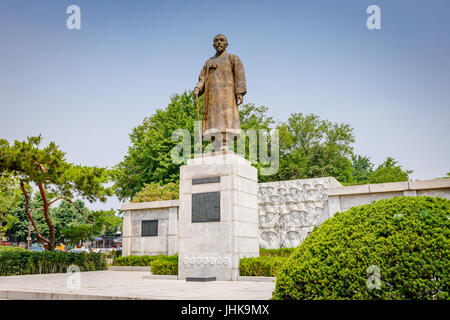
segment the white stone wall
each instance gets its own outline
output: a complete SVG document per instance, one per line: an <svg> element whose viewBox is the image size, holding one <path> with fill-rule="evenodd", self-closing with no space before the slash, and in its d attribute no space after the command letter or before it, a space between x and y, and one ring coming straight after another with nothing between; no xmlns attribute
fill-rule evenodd
<svg viewBox="0 0 450 320"><path fill-rule="evenodd" d="M404 196L423 196L440 197L450 199L450 179L435 179L433 180L411 181L390 183L374 184L340 187L332 187L328 190L329 216L332 217L337 211L346 211L352 207L370 203L382 199Z"/></svg>
<svg viewBox="0 0 450 320"><path fill-rule="evenodd" d="M174 201L162 201L126 204L121 207L124 211L123 230L122 256L133 255L174 255L177 251L178 215L178 200ZM158 220L158 236L141 236L141 228L143 220Z"/></svg>
<svg viewBox="0 0 450 320"><path fill-rule="evenodd" d="M297 247L312 230L314 226L319 225L339 211L345 211L353 207L396 196L425 196L440 197L450 199L450 179L443 179L351 186L343 186L335 179L331 177L322 178L282 181L258 184L259 236L260 247L266 248ZM121 207L124 211L123 242L123 255L136 254L154 254L161 252L171 255L177 252L178 240L178 214L179 200L126 204ZM167 238L154 241L147 239L142 240L139 221L151 212L155 216L167 221L167 230L162 223L161 237ZM235 181L245 189L245 181L240 178ZM239 216L246 217L247 213L241 210ZM195 188L207 188L202 186L195 186ZM253 188L249 193L254 193Z"/></svg>
<svg viewBox="0 0 450 320"><path fill-rule="evenodd" d="M239 275L239 260L244 257L255 257L259 255L258 231L258 209L257 194L258 190L257 171L248 161L235 154L225 154L221 155L190 159L180 169L180 211L178 242L179 240L179 254L178 279L185 279L189 277L214 277L218 280L237 280ZM192 195L205 192L220 192L220 221L202 222L192 222ZM220 183L192 184L192 180L220 176Z"/></svg>

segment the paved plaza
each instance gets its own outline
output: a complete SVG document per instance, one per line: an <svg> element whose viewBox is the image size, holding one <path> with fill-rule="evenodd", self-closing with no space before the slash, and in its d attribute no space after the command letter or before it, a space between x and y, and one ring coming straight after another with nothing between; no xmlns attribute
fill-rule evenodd
<svg viewBox="0 0 450 320"><path fill-rule="evenodd" d="M80 273L80 289L70 289L67 283L70 275L66 273L0 277L0 299L17 299L21 300L32 299L49 299L53 300L64 299L148 299L179 300L185 299L202 300L269 300L275 287L275 282L235 281L189 282L182 280L150 279L144 279L150 272L122 271L97 271Z"/></svg>

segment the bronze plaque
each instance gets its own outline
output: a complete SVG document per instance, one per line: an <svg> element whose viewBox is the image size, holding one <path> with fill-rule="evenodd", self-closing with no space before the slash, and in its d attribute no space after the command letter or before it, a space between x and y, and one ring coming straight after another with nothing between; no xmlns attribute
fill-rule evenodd
<svg viewBox="0 0 450 320"><path fill-rule="evenodd" d="M142 221L141 230L141 236L158 236L158 220L144 220Z"/></svg>
<svg viewBox="0 0 450 320"><path fill-rule="evenodd" d="M196 179L192 179L192 185L202 184L213 183L219 183L220 181L220 176L214 176L216 177L200 178Z"/></svg>
<svg viewBox="0 0 450 320"><path fill-rule="evenodd" d="M209 222L220 221L220 192L207 192L203 193L196 193L192 194L192 223L203 222Z"/></svg>

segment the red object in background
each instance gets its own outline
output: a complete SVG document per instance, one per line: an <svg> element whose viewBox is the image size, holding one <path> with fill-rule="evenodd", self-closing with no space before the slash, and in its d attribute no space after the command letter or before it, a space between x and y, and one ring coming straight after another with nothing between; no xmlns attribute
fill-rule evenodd
<svg viewBox="0 0 450 320"><path fill-rule="evenodd" d="M13 244L12 243L4 242L0 242L0 245L5 245L12 246Z"/></svg>

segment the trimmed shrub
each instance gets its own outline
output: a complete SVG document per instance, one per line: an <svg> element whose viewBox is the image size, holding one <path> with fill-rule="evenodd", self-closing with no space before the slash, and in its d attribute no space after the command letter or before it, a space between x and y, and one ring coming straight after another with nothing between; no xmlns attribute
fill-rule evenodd
<svg viewBox="0 0 450 320"><path fill-rule="evenodd" d="M0 276L22 275L31 274L58 273L65 273L70 265L75 265L79 267L81 271L91 271L106 270L106 261L104 255L100 253L86 253L84 252L78 253L47 251L41 252L36 252L25 250L15 250L13 251L0 251Z"/></svg>
<svg viewBox="0 0 450 320"><path fill-rule="evenodd" d="M450 285L449 275L450 265L450 201L445 198L419 197L396 197L352 208L345 212L336 213L334 217L326 221L312 232L296 250L278 274L273 299L449 299Z"/></svg>
<svg viewBox="0 0 450 320"><path fill-rule="evenodd" d="M149 255L141 256L134 256L130 255L130 256L121 257L114 259L114 266L150 266L150 269L153 274L166 275L176 275L178 272L178 255L171 256L163 255L159 255L147 256Z"/></svg>
<svg viewBox="0 0 450 320"><path fill-rule="evenodd" d="M122 250L120 249L121 250L117 250L111 251L112 258L114 259L118 258L122 256Z"/></svg>
<svg viewBox="0 0 450 320"><path fill-rule="evenodd" d="M161 255L151 255L153 256L146 255L140 256L130 255L128 256L115 258L113 264L115 266L150 266L151 262L165 256Z"/></svg>
<svg viewBox="0 0 450 320"><path fill-rule="evenodd" d="M260 248L260 256L275 257L288 257L294 252L296 248L288 248L272 249L268 249Z"/></svg>
<svg viewBox="0 0 450 320"><path fill-rule="evenodd" d="M176 255L172 256L166 256L156 260L152 261L150 267L152 274L161 275L177 275L178 273L178 257L179 256Z"/></svg>
<svg viewBox="0 0 450 320"><path fill-rule="evenodd" d="M275 277L281 268L288 259L287 257L273 256L261 256L263 257L258 257L244 258L240 259L239 269L240 271L240 276L256 276Z"/></svg>
<svg viewBox="0 0 450 320"><path fill-rule="evenodd" d="M23 251L27 249L25 249L20 247L12 246L0 245L0 252L3 251Z"/></svg>
<svg viewBox="0 0 450 320"><path fill-rule="evenodd" d="M147 184L133 197L131 201L132 203L143 202L155 201L170 200L177 200L179 197L179 184L177 183L170 182L164 185L160 185L157 183L151 183Z"/></svg>

